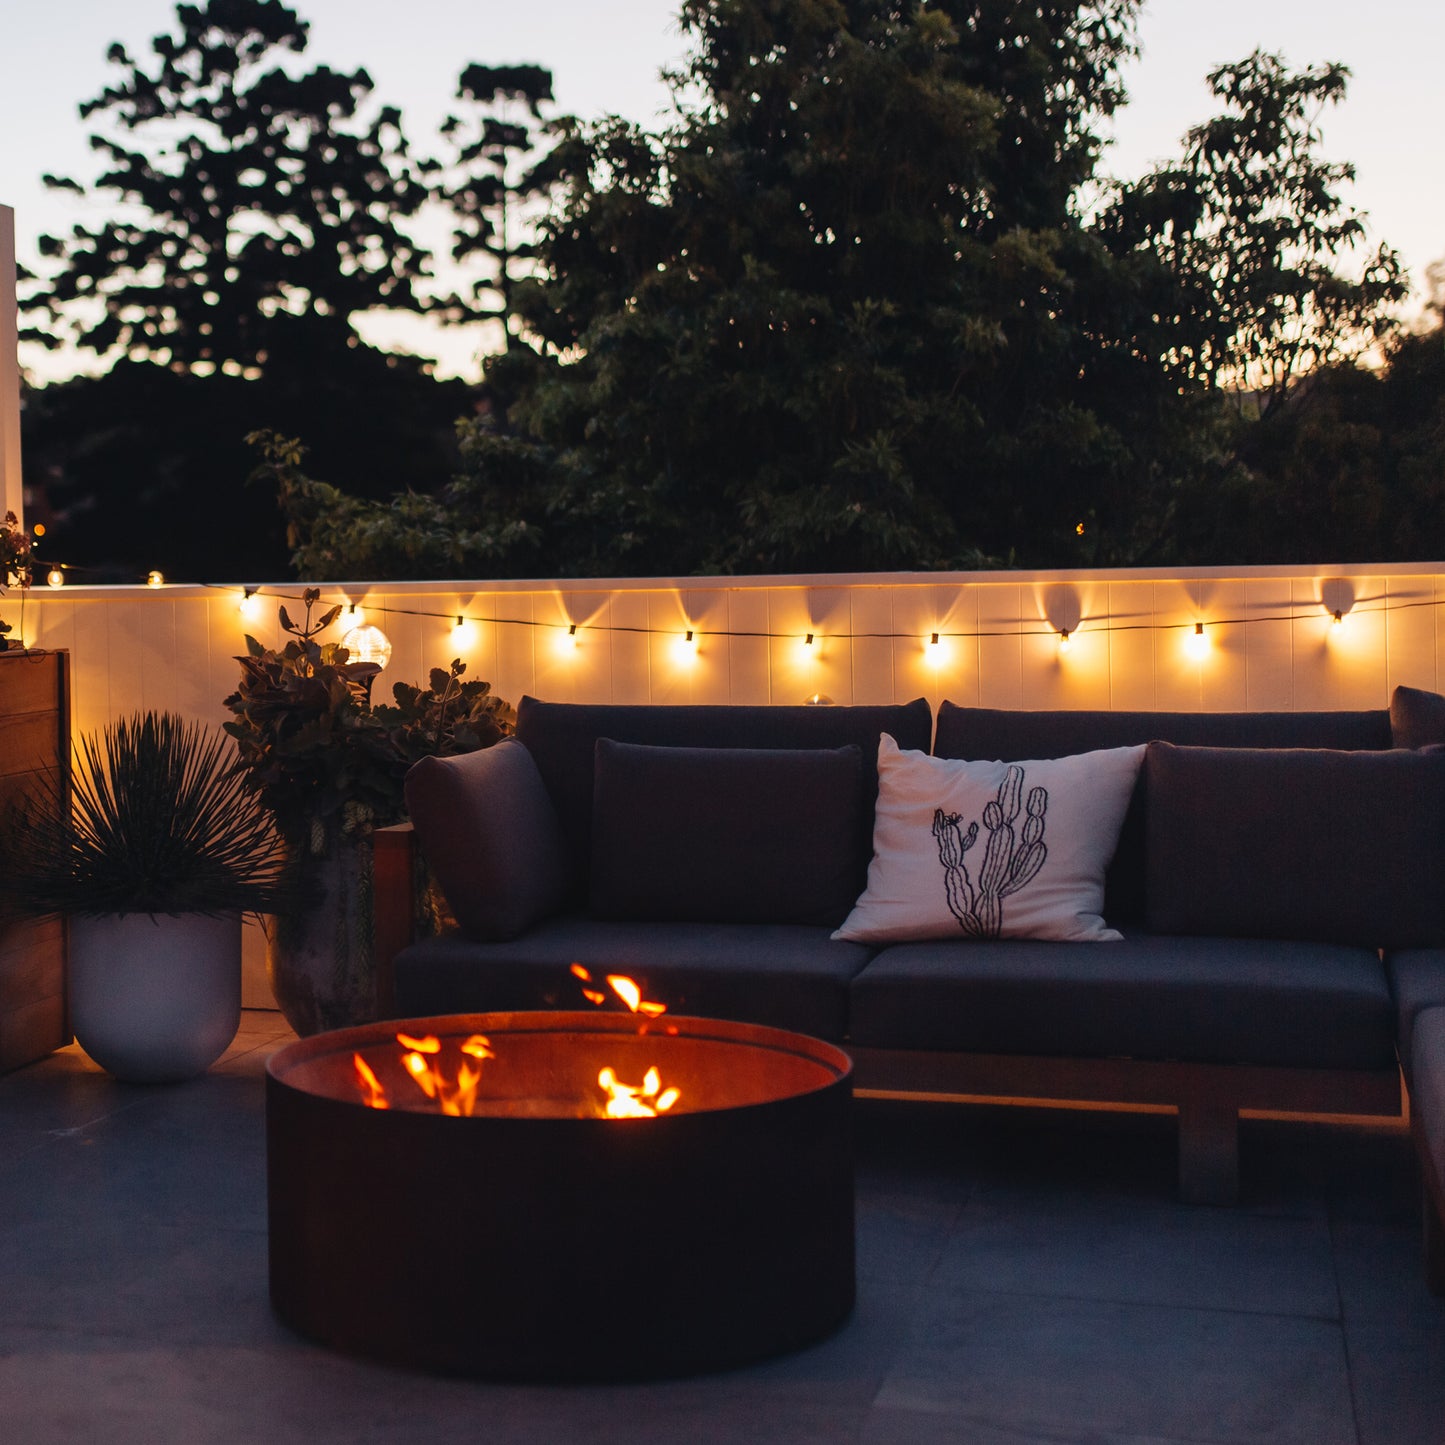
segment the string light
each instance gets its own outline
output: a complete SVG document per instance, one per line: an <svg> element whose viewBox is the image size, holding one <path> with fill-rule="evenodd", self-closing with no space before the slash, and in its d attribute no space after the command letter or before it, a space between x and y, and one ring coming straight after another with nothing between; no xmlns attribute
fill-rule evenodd
<svg viewBox="0 0 1445 1445"><path fill-rule="evenodd" d="M64 574L61 568L56 567L49 570L46 581L48 585L53 588L58 588L63 586L65 582Z"/></svg>
<svg viewBox="0 0 1445 1445"><path fill-rule="evenodd" d="M1212 618L1207 623L1116 622L1106 613L1084 619L1106 633L1187 631L1184 641L1192 649L1201 633L1207 641L1207 627L1243 627L1261 623L1300 622L1306 616L1296 607L1288 611ZM1059 629L1052 626L1025 627L1004 625L999 627L949 631L948 638L971 639L998 637L1055 636L1062 652L1070 647L1076 629ZM1353 609L1324 608L1332 626L1344 626L1352 613L1378 611L1393 614L1416 609L1445 607L1445 596ZM664 636L671 629L646 626L598 623L588 625L590 630L602 633ZM723 638L786 639L790 634L761 629L713 628L708 635ZM394 615L453 620L457 614L425 609L371 604L373 610ZM500 627L556 627L555 623L503 617L464 617L463 621ZM860 631L835 634L847 640L868 639L899 641L919 638L917 633L886 631ZM944 638L942 632L927 634L924 645L927 650L942 649ZM271 591L257 600L300 601L300 596ZM690 627L678 642L696 648L701 633ZM236 591L236 584L198 583L192 585L226 591ZM357 602L348 606L347 622L364 615ZM578 624L569 624L564 635L579 640ZM817 633L813 635L812 647L818 647L822 639Z"/></svg>
<svg viewBox="0 0 1445 1445"><path fill-rule="evenodd" d="M807 647L812 647L814 644L814 635L811 631L805 635L804 644Z"/></svg>
<svg viewBox="0 0 1445 1445"><path fill-rule="evenodd" d="M164 585L165 580L162 572L158 569L153 569L147 573L146 586L153 588L158 588Z"/></svg>
<svg viewBox="0 0 1445 1445"><path fill-rule="evenodd" d="M1209 647L1209 641L1202 622L1196 622L1191 633L1186 636L1186 645L1190 655L1197 659L1202 658L1207 654Z"/></svg>

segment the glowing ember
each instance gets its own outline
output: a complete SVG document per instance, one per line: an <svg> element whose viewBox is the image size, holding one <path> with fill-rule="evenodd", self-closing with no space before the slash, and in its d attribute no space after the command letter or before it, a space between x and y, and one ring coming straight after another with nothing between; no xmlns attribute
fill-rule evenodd
<svg viewBox="0 0 1445 1445"><path fill-rule="evenodd" d="M598 1081L606 1096L606 1113L609 1118L630 1118L653 1117L672 1108L681 1096L677 1088L662 1089L660 1075L655 1067L649 1068L641 1086L631 1086L621 1082L611 1067L604 1067L599 1074Z"/></svg>
<svg viewBox="0 0 1445 1445"><path fill-rule="evenodd" d="M444 1116L469 1117L474 1113L477 1089L481 1078L480 1061L494 1057L487 1038L479 1034L470 1036L458 1045L458 1051L466 1057L458 1068L455 1081L449 1082L440 1067L441 1041L433 1036L417 1038L398 1032L397 1041L405 1051L401 1061L409 1076ZM383 1109L390 1108L390 1101L375 1074L359 1053L353 1056L354 1065L368 1096L362 1101L369 1107Z"/></svg>

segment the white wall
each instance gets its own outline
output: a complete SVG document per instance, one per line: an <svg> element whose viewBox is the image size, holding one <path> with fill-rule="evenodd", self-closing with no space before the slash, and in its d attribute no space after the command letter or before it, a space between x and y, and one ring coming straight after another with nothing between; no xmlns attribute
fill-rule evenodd
<svg viewBox="0 0 1445 1445"><path fill-rule="evenodd" d="M638 703L799 703L820 691L839 704L926 698L993 707L1191 710L1292 710L1383 707L1397 683L1435 689L1443 678L1439 618L1445 603L1445 564L1361 568L858 575L845 577L602 581L579 584L454 582L324 587L326 601L356 601L396 648L378 697L398 678L417 683L458 654L503 697ZM242 616L240 587L34 588L25 601L24 636L27 645L71 649L76 729L91 730L113 716L150 707L220 721L248 629L268 644L284 640L275 617L278 596L299 617L298 585L264 589ZM1196 620L1206 623L1207 650L1197 658L1185 647ZM452 636L457 614L470 618L466 637ZM19 623L17 598L7 599L6 620ZM697 633L695 653L681 646L687 628ZM1070 649L1060 652L1060 628L1073 632ZM935 630L941 634L936 657L924 644ZM1335 607L1346 615L1342 628L1331 625Z"/></svg>
<svg viewBox="0 0 1445 1445"><path fill-rule="evenodd" d="M19 375L17 355L16 262L14 239L14 210L0 204L0 516L11 510L24 522L19 419Z"/></svg>

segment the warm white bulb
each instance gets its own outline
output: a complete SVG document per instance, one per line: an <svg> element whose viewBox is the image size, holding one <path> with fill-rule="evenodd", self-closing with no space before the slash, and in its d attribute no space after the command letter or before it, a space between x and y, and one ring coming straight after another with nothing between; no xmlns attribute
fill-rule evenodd
<svg viewBox="0 0 1445 1445"><path fill-rule="evenodd" d="M1060 653L1067 653L1070 649L1072 645L1072 640L1070 631L1066 630L1060 630L1059 635L1059 649Z"/></svg>
<svg viewBox="0 0 1445 1445"><path fill-rule="evenodd" d="M47 575L47 584L53 588L58 588L64 586L65 580L63 571L59 567L50 569Z"/></svg>
<svg viewBox="0 0 1445 1445"><path fill-rule="evenodd" d="M153 569L147 574L146 585L152 588L158 588L164 585L165 580L161 571L157 569Z"/></svg>
<svg viewBox="0 0 1445 1445"><path fill-rule="evenodd" d="M341 639L342 644L347 650L349 663L364 662L374 663L384 670L392 656L392 645L386 635L380 628L370 625L351 628Z"/></svg>
<svg viewBox="0 0 1445 1445"><path fill-rule="evenodd" d="M1191 656L1197 659L1203 658L1209 651L1209 640L1206 634L1203 623L1196 623L1192 631L1187 635L1186 646Z"/></svg>

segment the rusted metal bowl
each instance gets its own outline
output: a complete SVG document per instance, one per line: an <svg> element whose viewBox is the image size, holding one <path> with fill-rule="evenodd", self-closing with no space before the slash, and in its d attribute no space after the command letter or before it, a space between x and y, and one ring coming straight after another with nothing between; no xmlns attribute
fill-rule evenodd
<svg viewBox="0 0 1445 1445"><path fill-rule="evenodd" d="M378 1024L317 1035L281 1049L267 1065L267 1121L271 1299L283 1322L319 1343L361 1356L443 1373L531 1380L637 1379L723 1368L800 1348L834 1331L852 1309L855 1288L850 1059L840 1049L801 1035L741 1023L682 1017L645 1020L626 1014L529 1012L454 1016ZM469 1118L441 1115L408 1073L397 1033L436 1038L443 1075L467 1062L461 1044L479 1034L489 1041ZM607 1118L597 1077L605 1067L640 1088L650 1068L679 1099L658 1117ZM391 1103L368 1108L358 1054Z"/></svg>

